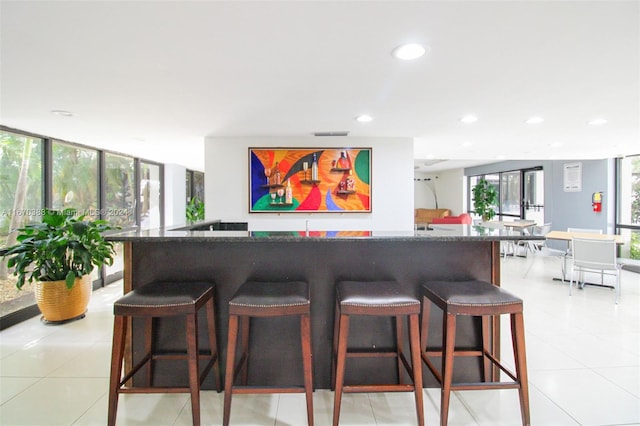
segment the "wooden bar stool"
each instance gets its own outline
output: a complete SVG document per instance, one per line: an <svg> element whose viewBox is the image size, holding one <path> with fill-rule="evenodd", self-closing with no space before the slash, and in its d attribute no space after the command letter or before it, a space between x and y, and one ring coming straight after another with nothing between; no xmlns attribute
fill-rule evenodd
<svg viewBox="0 0 640 426"><path fill-rule="evenodd" d="M483 281L472 280L470 281L445 281L429 282L423 285L423 299L421 333L422 358L441 385L441 407L440 422L441 426L447 426L451 390L518 389L521 408L522 424L530 425L530 417L526 361L525 336L523 317L523 301L503 289ZM490 340L490 319L499 320L498 315L510 314L512 340L516 369L515 374L503 366L493 353ZM482 316L482 348L478 350L455 350L456 324L457 315ZM454 357L458 356L466 356L483 357L483 382L452 384ZM427 344L431 303L443 310L443 337L442 350L428 350ZM496 366L514 381L500 383L498 376L494 374L492 366ZM442 356L441 374L435 367L428 356Z"/></svg>
<svg viewBox="0 0 640 426"><path fill-rule="evenodd" d="M243 284L229 301L229 324L227 354L225 377L225 388L223 418L223 426L229 426L232 394L267 393L306 393L306 398L308 425L313 426L314 422L313 411L313 385L309 287L307 283L299 281L289 282L262 282L250 281ZM250 317L279 317L292 315L300 316L301 344L303 364L304 386L292 387L266 387L247 386L248 370ZM235 366L235 358L238 335L239 320L241 324L241 358ZM242 384L234 387L234 379L242 371Z"/></svg>
<svg viewBox="0 0 640 426"><path fill-rule="evenodd" d="M126 294L114 303L114 327L109 392L108 425L115 425L119 393L190 393L191 399L193 425L200 425L200 386L213 366L217 391L221 390L215 327L214 298L214 284L207 282L155 282L136 289ZM186 323L186 353L154 353L154 318L184 316ZM189 385L185 387L163 387L153 386L153 364L157 359L172 360L187 360L188 366ZM129 321L133 317L145 318L145 356L122 377L122 371L126 337ZM198 312L203 306L206 312L210 350L200 353L198 346ZM124 385L144 366L146 366L146 386L132 387ZM199 367L199 358L209 360L201 373Z"/></svg>
<svg viewBox="0 0 640 426"><path fill-rule="evenodd" d="M378 281L374 282L358 281L342 281L337 284L336 304L333 341L333 352L332 387L335 391L333 425L337 426L339 421L342 393L414 391L418 424L424 426L422 382L422 368L420 356L419 327L420 301L415 296L413 289L394 281ZM348 351L349 322L352 315L394 317L396 328L396 351ZM399 384L349 385L344 385L345 366L347 357L397 357ZM403 333L402 329L403 317L408 317L411 358L410 366L402 350ZM402 376L401 365L403 365L413 380L413 384L402 384Z"/></svg>

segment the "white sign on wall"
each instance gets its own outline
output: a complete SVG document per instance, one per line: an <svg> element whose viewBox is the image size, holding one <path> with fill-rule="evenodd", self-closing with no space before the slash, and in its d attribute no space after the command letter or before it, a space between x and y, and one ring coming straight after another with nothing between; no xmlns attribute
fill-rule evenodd
<svg viewBox="0 0 640 426"><path fill-rule="evenodd" d="M582 171L580 162L574 163L564 163L564 192L580 192L582 188Z"/></svg>

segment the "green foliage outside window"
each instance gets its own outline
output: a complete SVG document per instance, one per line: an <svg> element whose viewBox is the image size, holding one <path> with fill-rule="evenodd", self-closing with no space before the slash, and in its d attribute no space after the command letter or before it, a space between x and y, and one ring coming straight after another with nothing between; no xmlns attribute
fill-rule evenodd
<svg viewBox="0 0 640 426"><path fill-rule="evenodd" d="M195 196L190 199L187 205L186 212L186 218L188 223L193 223L199 221L204 220L204 203L199 197Z"/></svg>

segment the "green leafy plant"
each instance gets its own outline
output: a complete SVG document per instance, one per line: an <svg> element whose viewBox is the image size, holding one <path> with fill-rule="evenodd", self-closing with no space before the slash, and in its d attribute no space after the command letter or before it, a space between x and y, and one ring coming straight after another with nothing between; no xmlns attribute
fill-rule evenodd
<svg viewBox="0 0 640 426"><path fill-rule="evenodd" d="M17 243L5 249L2 255L9 258L7 266L14 269L13 274L18 277L16 285L19 290L28 282L39 281L65 281L67 288L72 288L76 278L91 273L95 267L112 264L115 252L112 243L104 239L103 232L114 228L105 220L88 221L82 216L76 217L77 210L71 209L59 211L45 209L41 223L26 226L18 229Z"/></svg>
<svg viewBox="0 0 640 426"><path fill-rule="evenodd" d="M474 208L475 213L481 216L483 221L490 221L496 214L494 207L497 203L497 189L482 177L472 189Z"/></svg>
<svg viewBox="0 0 640 426"><path fill-rule="evenodd" d="M186 218L189 223L195 223L193 222L204 220L204 204L202 200L197 196L193 196L187 205L186 212Z"/></svg>

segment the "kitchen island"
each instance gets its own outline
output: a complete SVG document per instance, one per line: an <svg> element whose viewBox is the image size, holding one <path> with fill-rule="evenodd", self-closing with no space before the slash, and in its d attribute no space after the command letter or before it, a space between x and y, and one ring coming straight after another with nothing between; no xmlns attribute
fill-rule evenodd
<svg viewBox="0 0 640 426"><path fill-rule="evenodd" d="M314 382L316 388L330 388L335 285L338 280L394 280L410 283L418 292L422 283L432 280L484 280L500 286L500 241L521 239L502 230L466 225L447 225L437 229L404 232L356 231L311 231L271 232L241 231L206 231L159 229L111 234L107 239L124 243L124 292L155 281L205 280L216 283L216 326L223 371L226 357L228 302L240 285L247 280L268 281L304 280L310 284L311 297ZM283 385L302 382L298 320L286 318L252 320L249 368L249 383ZM350 347L385 350L394 343L394 327L388 318L354 318L351 323ZM355 358L348 361L345 382L372 383L397 382L396 361L391 358ZM164 320L158 328L158 347L167 351L183 349L184 324L176 320ZM157 383L174 384L187 377L185 365L175 361L162 361L156 367ZM479 345L480 322L466 317L459 320L458 343L471 347ZM480 376L480 360L456 358L456 380L478 380ZM134 320L128 362L136 362L143 353L143 324ZM441 311L432 308L430 346L441 346ZM499 354L499 331L497 321L493 326L492 348ZM425 386L437 386L433 377L425 372ZM207 389L215 388L210 376L203 386ZM204 316L199 325L202 329L201 336L206 336ZM359 363L363 368L349 367L349 363ZM207 347L206 338L200 346Z"/></svg>

